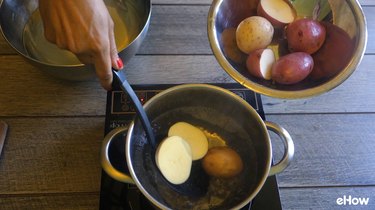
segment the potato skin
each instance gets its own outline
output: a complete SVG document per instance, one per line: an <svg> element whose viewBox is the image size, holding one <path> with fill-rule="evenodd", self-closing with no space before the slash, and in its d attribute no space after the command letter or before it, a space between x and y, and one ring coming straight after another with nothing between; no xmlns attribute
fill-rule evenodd
<svg viewBox="0 0 375 210"><path fill-rule="evenodd" d="M248 54L252 51L263 48L265 48L271 43L274 33L274 29L271 23L266 19L262 17L258 16L252 16L243 20L238 26L236 32L236 41L239 49L244 53Z"/></svg>
<svg viewBox="0 0 375 210"><path fill-rule="evenodd" d="M331 23L326 22L322 22L322 23L326 29L326 38L325 42L321 48L314 54L312 56L314 60L314 67L309 77L310 77L314 80L318 80L334 76L344 69L349 62L353 54L354 48L354 41L349 37L348 33L339 27Z"/></svg>
<svg viewBox="0 0 375 210"><path fill-rule="evenodd" d="M223 15L218 15L218 22L222 23L222 27L225 28L233 27L237 27L240 22L246 18L257 14L257 6L260 0L232 0L228 1L223 1L222 6Z"/></svg>
<svg viewBox="0 0 375 210"><path fill-rule="evenodd" d="M249 73L256 77L263 79L270 80L271 78L271 71L272 65L269 65L266 69L266 75L263 75L262 72L261 67L262 69L261 62L262 54L265 52L272 52L272 54L273 54L272 50L268 49L259 49L250 53L246 61L246 66ZM273 59L272 62L275 62L275 59L273 55Z"/></svg>
<svg viewBox="0 0 375 210"><path fill-rule="evenodd" d="M202 166L208 175L220 178L230 178L235 176L239 174L243 169L243 163L241 158L237 152L230 148L226 146L221 146L217 147L214 147L208 150L207 154L205 156L202 161Z"/></svg>
<svg viewBox="0 0 375 210"><path fill-rule="evenodd" d="M286 22L282 22L274 18L267 14L267 13L264 9L262 5L262 0L261 0L258 5L257 8L257 14L260 16L264 17L271 22L272 25L276 28L282 28L284 27L292 21L288 21ZM283 1L290 6L290 11L294 17L293 20L296 18L296 14L297 15L295 10L289 1Z"/></svg>
<svg viewBox="0 0 375 210"><path fill-rule="evenodd" d="M286 85L298 83L304 79L309 75L313 68L314 64L313 58L309 54L302 52L295 52L281 57L275 62L272 68L272 79L276 82L280 84L286 84Z"/></svg>
<svg viewBox="0 0 375 210"><path fill-rule="evenodd" d="M264 49L259 49L250 53L246 61L246 66L249 73L258 78L264 79L260 69L260 62L261 56L263 52Z"/></svg>
<svg viewBox="0 0 375 210"><path fill-rule="evenodd" d="M303 19L299 19L289 24L286 29L286 38L287 36L289 50L292 52L305 52L309 54L312 54L319 50L323 44L325 40L326 35L326 31L325 27L318 22L312 19L305 18Z"/></svg>

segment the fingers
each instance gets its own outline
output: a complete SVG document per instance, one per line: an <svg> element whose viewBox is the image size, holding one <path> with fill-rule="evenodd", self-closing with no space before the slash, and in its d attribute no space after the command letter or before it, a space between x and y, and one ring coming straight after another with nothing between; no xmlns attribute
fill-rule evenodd
<svg viewBox="0 0 375 210"><path fill-rule="evenodd" d="M97 76L99 80L102 87L107 90L111 90L112 88L113 75L112 74L112 66L110 56L108 50L104 50L104 52L100 52L93 56Z"/></svg>
<svg viewBox="0 0 375 210"><path fill-rule="evenodd" d="M122 70L123 66L122 60L119 58L115 41L113 27L110 27L108 32L109 36L99 41L97 39L96 43L90 52L81 53L76 55L81 62L85 64L94 64L96 71L96 73L102 87L107 90L111 90L112 88L113 75L112 74L112 67L118 70Z"/></svg>
<svg viewBox="0 0 375 210"><path fill-rule="evenodd" d="M47 40L55 44L60 48L68 50L75 54L80 61L85 64L94 64L97 76L104 89L109 90L112 88L112 67L118 70L122 69L123 65L121 59L119 59L114 34L114 24L112 19L102 0L97 0L95 4L84 4L95 1L89 0L83 1L67 1L63 0L57 1L43 0L39 0L39 5L44 28L44 34Z"/></svg>
<svg viewBox="0 0 375 210"><path fill-rule="evenodd" d="M123 68L123 64L121 59L119 58L116 44L114 32L114 25L112 19L108 20L110 21L109 25L110 25L109 35L110 47L110 52L112 67L113 67L118 70L120 70Z"/></svg>

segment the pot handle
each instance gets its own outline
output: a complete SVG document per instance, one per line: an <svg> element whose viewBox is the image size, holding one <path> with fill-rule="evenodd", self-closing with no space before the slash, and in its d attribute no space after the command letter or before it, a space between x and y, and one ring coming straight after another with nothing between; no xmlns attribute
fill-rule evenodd
<svg viewBox="0 0 375 210"><path fill-rule="evenodd" d="M128 128L126 127L117 127L108 133L105 137L102 144L101 153L101 164L104 171L114 179L118 181L131 184L135 184L134 180L132 179L130 175L124 173L116 169L111 163L109 157L109 153L108 155L109 148L114 137L124 132L127 132Z"/></svg>
<svg viewBox="0 0 375 210"><path fill-rule="evenodd" d="M270 169L269 176L271 176L279 173L283 171L289 164L293 158L294 154L294 144L292 139L290 135L286 129L277 124L272 122L266 121L265 123L268 130L270 130L277 134L282 140L284 145L284 154L281 160L277 163L272 165Z"/></svg>

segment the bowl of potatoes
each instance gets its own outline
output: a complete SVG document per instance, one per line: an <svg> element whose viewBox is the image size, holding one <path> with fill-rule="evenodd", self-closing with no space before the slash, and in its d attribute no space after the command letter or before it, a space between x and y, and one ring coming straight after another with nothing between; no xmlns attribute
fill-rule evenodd
<svg viewBox="0 0 375 210"><path fill-rule="evenodd" d="M357 0L251 0L247 1L235 0L214 0L209 11L207 28L210 45L216 59L223 69L235 80L244 86L258 93L272 97L291 99L306 98L322 94L342 84L355 70L361 61L364 54L367 42L367 30L366 21L361 7Z"/></svg>
<svg viewBox="0 0 375 210"><path fill-rule="evenodd" d="M225 89L216 86L203 84L185 84L172 87L163 91L150 99L144 106L146 112L152 124L156 139L156 146L152 145L147 139L142 125L139 119L135 119L127 128L122 128L126 133L125 157L129 171L127 175L116 171L111 165L106 151L102 152L102 165L106 172L112 177L120 181L135 184L147 199L157 207L163 209L240 209L249 203L257 194L265 183L267 177L281 172L287 167L294 155L294 147L292 139L287 131L277 124L263 121L254 108L239 96ZM272 150L268 130L272 131L279 135L285 147L283 159L271 166ZM102 148L108 148L112 138L116 135L115 131L107 134Z"/></svg>

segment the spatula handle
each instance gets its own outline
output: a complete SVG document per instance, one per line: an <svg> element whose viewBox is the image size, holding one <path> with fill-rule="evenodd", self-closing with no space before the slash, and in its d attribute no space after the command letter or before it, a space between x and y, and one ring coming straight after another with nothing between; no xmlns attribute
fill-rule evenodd
<svg viewBox="0 0 375 210"><path fill-rule="evenodd" d="M122 71L118 71L113 69L114 80L115 79L116 79L120 82L120 86L123 91L128 94L135 106L136 110L137 113L146 132L146 136L147 135L150 142L149 142L153 148L156 148L155 138L153 132L151 124L139 99L134 91L131 87L127 80L124 72Z"/></svg>

